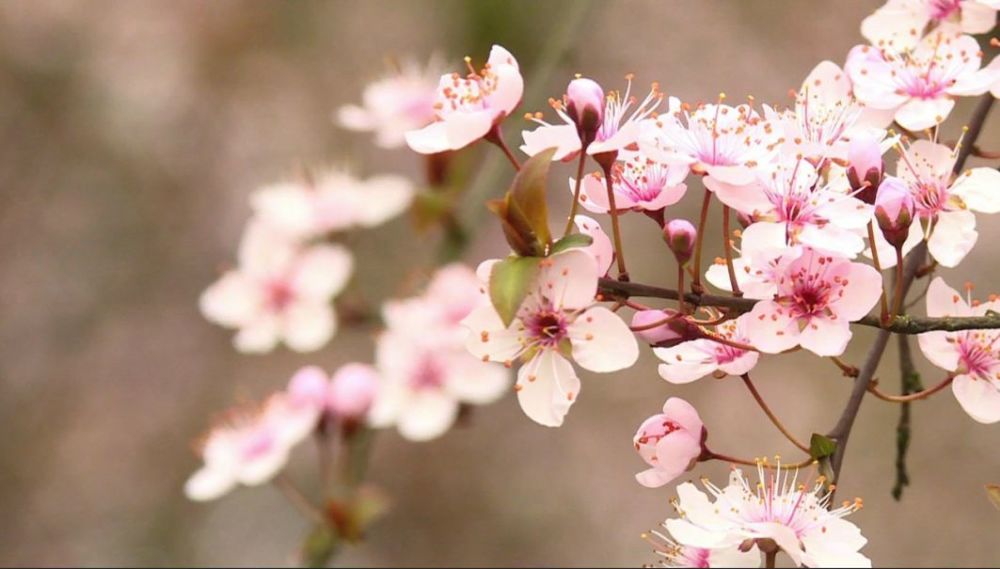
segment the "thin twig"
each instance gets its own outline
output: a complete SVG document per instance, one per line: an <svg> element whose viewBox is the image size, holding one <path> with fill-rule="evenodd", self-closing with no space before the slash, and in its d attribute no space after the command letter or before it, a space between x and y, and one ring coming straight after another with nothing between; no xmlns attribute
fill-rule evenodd
<svg viewBox="0 0 1000 569"><path fill-rule="evenodd" d="M769 407L753 383L748 372L740 376L747 388L755 400L774 425L791 443L807 454L811 453L809 447L800 442L780 420Z"/></svg>

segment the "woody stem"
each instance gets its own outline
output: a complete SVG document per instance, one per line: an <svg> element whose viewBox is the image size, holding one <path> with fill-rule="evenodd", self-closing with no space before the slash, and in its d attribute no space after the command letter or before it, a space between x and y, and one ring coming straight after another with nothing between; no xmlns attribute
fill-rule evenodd
<svg viewBox="0 0 1000 569"><path fill-rule="evenodd" d="M712 195L709 189L705 188L702 206L699 220L698 233L696 237L696 241L694 259L692 289L695 293L700 293L704 290L701 284L701 263L702 249L704 238L704 232L707 221L709 208Z"/></svg>
<svg viewBox="0 0 1000 569"><path fill-rule="evenodd" d="M587 155L581 150L578 164L572 203L570 212L563 233L563 237L567 236L572 229L578 208L582 185L583 174Z"/></svg>
<svg viewBox="0 0 1000 569"><path fill-rule="evenodd" d="M725 259L733 296L742 298L743 294L739 287L733 262L732 245L730 230L730 220L731 212L730 207L724 205L723 210L723 232Z"/></svg>
<svg viewBox="0 0 1000 569"><path fill-rule="evenodd" d="M766 403L761 395L753 383L748 373L743 373L741 377L744 383L757 403L774 425L791 443L804 452L810 453L810 449L796 438L774 413Z"/></svg>
<svg viewBox="0 0 1000 569"><path fill-rule="evenodd" d="M874 268L881 274L882 270L879 259L876 245L876 241L873 221L869 221L867 228L873 264ZM880 315L883 322L889 322L889 314L887 294L883 285L880 300Z"/></svg>

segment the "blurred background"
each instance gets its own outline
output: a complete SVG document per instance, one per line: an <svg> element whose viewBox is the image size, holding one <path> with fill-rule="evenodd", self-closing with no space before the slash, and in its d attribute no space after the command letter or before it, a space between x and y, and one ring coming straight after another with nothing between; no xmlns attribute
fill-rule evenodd
<svg viewBox="0 0 1000 569"><path fill-rule="evenodd" d="M420 179L422 162L411 152L378 150L368 136L339 130L329 118L337 106L358 100L364 84L384 73L386 56L425 58L437 51L459 65L465 53L481 62L494 41L511 49L531 83L522 110L543 110L576 71L614 87L631 71L641 87L658 79L667 93L690 101L711 100L720 92L782 103L820 59L842 60L860 40L859 23L880 2L811 0L559 2L440 1L290 2L75 2L17 0L0 3L0 452L0 565L287 565L308 526L272 487L237 491L212 504L191 504L181 494L182 481L199 465L189 445L209 424L209 416L242 398L257 398L279 387L305 362L332 367L372 353L372 329L343 330L326 350L306 357L281 350L266 356L241 356L230 347L230 332L207 323L197 311L197 296L233 259L251 190L307 167L344 162L363 174L394 172ZM393 497L393 510L362 546L348 550L338 562L361 565L641 565L655 559L639 534L671 514L672 487L652 491L636 484L632 475L645 467L630 445L635 428L671 395L681 395L699 408L718 450L748 456L791 452L738 382L707 379L685 387L660 381L647 349L639 365L623 374L583 377L584 391L561 430L541 428L522 415L512 394L433 443L409 444L392 431L379 435L370 477ZM1000 513L986 500L983 484L1000 482L997 428L975 424L948 394L914 405L911 484L898 504L891 498L897 407L866 400L847 456L840 496L863 496L866 508L852 518L871 541L865 550L878 566L978 566L1000 563ZM802 353L763 360L756 381L778 413L802 436L831 427L851 386L832 365ZM357 236L358 289L370 301L405 292L407 277L432 261L437 234L419 235L403 220ZM672 282L673 266L651 222L625 223L632 274L641 282ZM997 223L980 216L980 244L961 269L942 272L954 287L973 279L984 297L1000 277L991 246L1000 236ZM505 250L497 228L489 223L475 238L466 258L471 264ZM313 448L304 444L293 460L291 476L304 481L314 476ZM993 113L981 144L990 150L1000 147L1000 113ZM893 346L879 373L891 392L899 385ZM861 329L846 359L858 363L872 334ZM973 103L962 101L947 132L953 137ZM694 217L697 200L687 199L669 215ZM927 383L942 376L917 353ZM723 482L725 465L696 470ZM506 128L512 143L525 123L516 118ZM480 202L467 206L468 220L482 219Z"/></svg>

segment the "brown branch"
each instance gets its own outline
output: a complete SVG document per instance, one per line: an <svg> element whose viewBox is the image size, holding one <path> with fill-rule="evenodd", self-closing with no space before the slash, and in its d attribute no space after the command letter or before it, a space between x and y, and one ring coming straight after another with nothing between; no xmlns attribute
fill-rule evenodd
<svg viewBox="0 0 1000 569"><path fill-rule="evenodd" d="M955 331L979 329L1000 329L1000 313L991 312L984 316L978 317L954 317L922 318L899 314L884 325L878 315L869 315L854 323L860 325L877 328L894 333L910 335L933 331ZM624 282L602 277L599 281L600 292L608 298L625 299L634 297L655 298L678 300L679 296L676 290L631 282ZM724 308L735 313L745 313L751 311L758 300L719 295L687 293L683 297L686 304L696 307L707 307Z"/></svg>

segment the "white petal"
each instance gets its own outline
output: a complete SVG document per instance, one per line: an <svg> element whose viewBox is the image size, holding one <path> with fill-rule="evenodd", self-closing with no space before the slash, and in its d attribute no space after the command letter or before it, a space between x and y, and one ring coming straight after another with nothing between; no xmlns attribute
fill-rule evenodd
<svg viewBox="0 0 1000 569"><path fill-rule="evenodd" d="M280 326L278 320L271 314L263 314L251 322L243 326L234 338L234 345L238 351L246 353L264 353L273 350L279 339Z"/></svg>
<svg viewBox="0 0 1000 569"><path fill-rule="evenodd" d="M973 378L967 375L959 375L954 380L952 384L953 393L964 410L976 421L985 424L991 424L1000 421L1000 381L992 379Z"/></svg>
<svg viewBox="0 0 1000 569"><path fill-rule="evenodd" d="M530 361L521 367L518 374L518 399L522 409L529 418L542 425L552 427L560 427L580 389L580 382L572 366L565 358L551 350L543 350Z"/></svg>
<svg viewBox="0 0 1000 569"><path fill-rule="evenodd" d="M550 299L556 308L567 309L575 309L584 308L591 305L597 292L598 278L597 260L587 251L577 248L567 250L547 258L543 263L539 272L535 293Z"/></svg>
<svg viewBox="0 0 1000 569"><path fill-rule="evenodd" d="M186 482L184 488L185 495L192 501L208 501L216 499L230 491L237 483L231 471L210 467L206 465L191 476Z"/></svg>
<svg viewBox="0 0 1000 569"><path fill-rule="evenodd" d="M944 121L949 115L955 104L954 100L945 96L934 99L911 99L896 111L895 119L900 125L909 130L918 132L932 127Z"/></svg>
<svg viewBox="0 0 1000 569"><path fill-rule="evenodd" d="M614 313L602 306L594 306L581 313L568 328L568 333L572 343L573 359L584 369L601 373L617 371L631 367L637 360L639 353L638 344L628 325Z"/></svg>
<svg viewBox="0 0 1000 569"><path fill-rule="evenodd" d="M411 399L401 411L398 420L398 428L401 435L405 438L412 441L427 441L444 434L451 426L457 416L459 406L455 399L440 391L430 389L418 393Z"/></svg>
<svg viewBox="0 0 1000 569"><path fill-rule="evenodd" d="M833 320L828 318L814 317L809 319L807 323L800 333L799 341L802 347L820 356L839 356L843 353L852 336L849 323L846 319Z"/></svg>
<svg viewBox="0 0 1000 569"><path fill-rule="evenodd" d="M990 214L1000 212L1000 172L992 168L974 168L961 174L952 187L952 191L959 196L971 210Z"/></svg>
<svg viewBox="0 0 1000 569"><path fill-rule="evenodd" d="M790 318L787 311L775 302L764 300L756 303L750 314L749 324L747 332L750 343L762 352L769 353L778 353L796 346L799 342L799 329L794 319Z"/></svg>
<svg viewBox="0 0 1000 569"><path fill-rule="evenodd" d="M961 210L963 211L943 212L938 215L938 220L928 241L928 249L930 253L942 266L950 268L957 266L972 249L978 238L975 216L972 212Z"/></svg>
<svg viewBox="0 0 1000 569"><path fill-rule="evenodd" d="M443 359L447 366L445 381L448 391L462 401L477 404L486 404L497 400L507 391L511 382L511 371L501 364L483 361L465 352L458 352Z"/></svg>
<svg viewBox="0 0 1000 569"><path fill-rule="evenodd" d="M296 302L289 306L284 313L282 320L282 336L287 346L296 352L312 352L322 347L332 338L336 331L337 325L333 309L329 304L313 302Z"/></svg>
<svg viewBox="0 0 1000 569"><path fill-rule="evenodd" d="M202 293L198 303L202 313L208 320L227 327L238 327L252 320L257 315L263 300L263 291L256 281L250 277L238 271L229 271Z"/></svg>
<svg viewBox="0 0 1000 569"><path fill-rule="evenodd" d="M316 245L306 250L296 261L294 274L292 278L292 287L298 295L312 299L325 301L337 294L344 288L353 271L353 258L349 250L339 245Z"/></svg>
<svg viewBox="0 0 1000 569"><path fill-rule="evenodd" d="M560 124L558 125L543 125L532 131L521 131L524 143L520 148L526 155L533 156L550 148L557 148L553 157L554 161L570 158L581 150L581 143L575 125Z"/></svg>
<svg viewBox="0 0 1000 569"><path fill-rule="evenodd" d="M462 325L469 329L470 333L467 337L466 344L467 350L477 358L481 359L485 358L494 362L511 362L521 353L523 346L520 340L520 334L515 331L520 322L515 319L510 328L505 328L498 314L491 304L486 304L475 309L462 321Z"/></svg>

